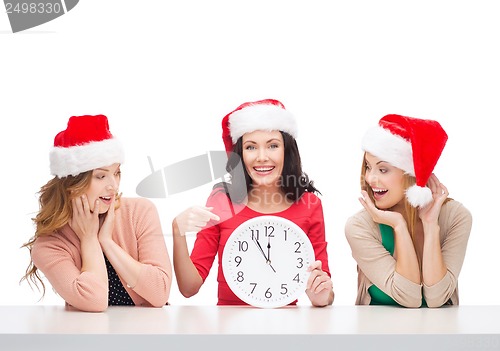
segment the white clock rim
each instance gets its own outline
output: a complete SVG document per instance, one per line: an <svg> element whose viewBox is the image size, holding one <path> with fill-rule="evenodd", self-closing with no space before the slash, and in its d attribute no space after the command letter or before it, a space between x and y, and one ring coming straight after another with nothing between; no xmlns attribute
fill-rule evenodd
<svg viewBox="0 0 500 351"><path fill-rule="evenodd" d="M305 244L308 248L311 255L309 258L311 262L315 262L315 255L313 246L308 236L302 228L292 221L286 218L274 215L262 215L247 220L240 224L229 236L224 248L222 256L222 269L226 283L234 294L242 301L252 306L260 308L275 308L286 307L304 293L300 287L297 291L288 298L282 301L273 303L262 303L246 298L248 295L241 293L232 282L226 278L226 273L229 269L227 266L228 262L224 258L229 249L227 244L233 235L236 235L245 228L251 225L254 225L254 222L259 223L269 221L277 221L292 228L303 237ZM306 271L306 276L304 279L303 287L305 288L308 279L311 273Z"/></svg>

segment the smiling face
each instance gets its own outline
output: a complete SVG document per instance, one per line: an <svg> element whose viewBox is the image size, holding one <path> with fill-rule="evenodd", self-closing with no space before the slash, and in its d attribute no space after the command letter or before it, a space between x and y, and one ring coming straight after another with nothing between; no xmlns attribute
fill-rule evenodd
<svg viewBox="0 0 500 351"><path fill-rule="evenodd" d="M372 191L375 204L379 209L389 209L399 204L403 204L405 196L404 171L382 160L367 152L365 153L365 181Z"/></svg>
<svg viewBox="0 0 500 351"><path fill-rule="evenodd" d="M98 198L100 202L99 211L99 215L107 212L114 197L115 198L119 188L121 175L119 162L109 166L97 168L92 171L91 181L86 193L90 206L92 212L94 209L95 202Z"/></svg>
<svg viewBox="0 0 500 351"><path fill-rule="evenodd" d="M244 134L242 138L243 158L246 170L251 177L253 186L267 186L280 187L280 181L283 169L284 161L284 144L281 132L277 131L263 131L260 130Z"/></svg>

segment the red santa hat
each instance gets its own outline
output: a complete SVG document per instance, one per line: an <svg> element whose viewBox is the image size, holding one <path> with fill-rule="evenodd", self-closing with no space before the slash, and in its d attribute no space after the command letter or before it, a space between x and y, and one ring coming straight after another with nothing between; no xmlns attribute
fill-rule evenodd
<svg viewBox="0 0 500 351"><path fill-rule="evenodd" d="M416 184L406 190L406 197L413 207L423 207L433 200L431 191L426 185L443 150L448 138L446 133L437 121L420 119L391 114L381 118L377 126L369 130L365 135L362 141L363 150L403 170L416 178Z"/></svg>
<svg viewBox="0 0 500 351"><path fill-rule="evenodd" d="M252 132L258 130L266 130L268 131L277 130L285 132L296 138L298 133L298 128L295 118L290 112L286 110L284 106L280 101L272 99L266 99L253 102L248 102L244 103L224 117L222 121L222 126L223 132L222 136L225 146L227 152L231 152L238 139L246 133Z"/></svg>
<svg viewBox="0 0 500 351"><path fill-rule="evenodd" d="M107 117L103 115L85 115L83 116L73 116L69 119L66 130L59 132L54 139L54 145L49 152L51 174L61 178L71 175L75 176L81 173L101 167L110 165L114 163L123 163L124 159L124 152L121 144L110 132Z"/></svg>

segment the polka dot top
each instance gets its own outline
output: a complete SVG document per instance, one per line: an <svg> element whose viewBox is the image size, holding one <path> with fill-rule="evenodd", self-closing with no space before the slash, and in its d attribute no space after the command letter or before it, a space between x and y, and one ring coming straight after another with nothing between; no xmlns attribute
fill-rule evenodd
<svg viewBox="0 0 500 351"><path fill-rule="evenodd" d="M133 301L128 293L125 289L117 274L115 270L105 255L104 255L108 276L109 291L108 296L108 305L126 305L133 306L135 305Z"/></svg>

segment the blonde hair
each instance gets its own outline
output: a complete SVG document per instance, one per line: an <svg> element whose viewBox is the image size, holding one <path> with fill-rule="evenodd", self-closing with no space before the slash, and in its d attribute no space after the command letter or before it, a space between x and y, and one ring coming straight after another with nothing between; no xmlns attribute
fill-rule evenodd
<svg viewBox="0 0 500 351"><path fill-rule="evenodd" d="M34 244L39 237L47 236L56 232L62 228L70 221L73 211L71 200L84 194L89 187L92 179L93 170L78 174L77 176L69 176L61 178L55 177L43 186L38 193L39 195L39 211L36 216L32 220L36 228L34 236L22 246L28 248L31 258L31 252ZM42 298L45 293L45 286L38 270L30 257L30 262L23 277L20 282L26 280L30 286L35 286L40 290L39 282L41 284ZM117 194L117 208L119 203L120 194Z"/></svg>

